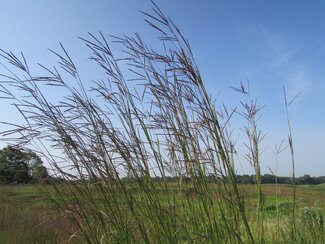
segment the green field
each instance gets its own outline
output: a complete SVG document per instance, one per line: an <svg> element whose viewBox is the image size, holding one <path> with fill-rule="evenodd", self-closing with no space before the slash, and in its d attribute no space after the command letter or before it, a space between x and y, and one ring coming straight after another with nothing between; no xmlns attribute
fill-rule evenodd
<svg viewBox="0 0 325 244"><path fill-rule="evenodd" d="M307 185L299 186L300 188L309 189L316 191L319 191L324 193L325 191L325 184L320 184L316 185Z"/></svg>
<svg viewBox="0 0 325 244"><path fill-rule="evenodd" d="M20 185L16 186L0 186L0 243L60 243L68 239L73 230L72 225L65 219L60 216L55 210L53 204L46 199L38 187L31 185Z"/></svg>
<svg viewBox="0 0 325 244"><path fill-rule="evenodd" d="M16 186L1 186L0 191L0 243L61 243L67 241L70 243L77 243L80 241L75 238L70 238L74 233L77 236L76 228L62 214L56 211L53 202L44 197L41 191L42 188L31 185L20 185ZM275 185L263 185L263 191L265 195L265 203L264 207L265 219L265 227L267 231L274 230L276 221L277 213L280 217L280 224L288 218L291 206L292 190L291 186L283 185L278 186L278 199L276 199L275 189ZM325 184L317 185L297 186L297 212L302 213L306 212L311 214L310 218L314 217L315 210L320 211L318 213L324 216L325 212ZM248 211L253 212L255 199L255 185L240 185L240 192L245 197ZM194 203L197 197L189 191L181 195L174 193L177 197L176 201L180 204L184 204L186 197L190 197ZM189 212L185 208L194 206L199 208L199 201L196 205L183 205L181 208L184 214ZM304 225L309 224L304 221ZM195 212L192 217L195 218Z"/></svg>

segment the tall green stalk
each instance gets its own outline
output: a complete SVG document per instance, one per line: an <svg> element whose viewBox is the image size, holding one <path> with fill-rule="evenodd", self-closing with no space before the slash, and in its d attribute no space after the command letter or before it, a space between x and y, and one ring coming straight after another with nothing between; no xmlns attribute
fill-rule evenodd
<svg viewBox="0 0 325 244"><path fill-rule="evenodd" d="M292 225L291 232L292 240L294 240L294 238L296 230L296 216L295 212L296 206L296 186L295 167L295 162L294 151L292 134L292 130L289 115L289 107L292 103L299 95L299 94L294 97L290 102L288 102L286 93L285 88L283 85L283 91L285 103L285 108L286 112L288 129L289 131L288 140L290 151L292 170L292 176L291 180L293 189L293 194L292 201L293 199L292 214Z"/></svg>

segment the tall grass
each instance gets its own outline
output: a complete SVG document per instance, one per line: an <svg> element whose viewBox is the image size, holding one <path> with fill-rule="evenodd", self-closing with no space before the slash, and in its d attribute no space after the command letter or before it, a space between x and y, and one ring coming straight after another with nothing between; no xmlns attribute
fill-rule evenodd
<svg viewBox="0 0 325 244"><path fill-rule="evenodd" d="M89 243L167 243L190 242L233 243L258 243L267 241L267 232L263 216L263 196L260 174L259 144L262 138L257 128L257 114L261 108L250 98L243 104L245 110L242 114L248 122L247 133L249 150L248 157L256 173L256 191L257 195L256 210L248 209L243 195L238 188L233 160L234 144L228 130L233 112L217 111L215 102L206 89L188 41L173 21L164 15L154 3L152 14L144 13L147 23L159 33L162 47L154 49L143 41L139 35L132 37L114 37L113 41L121 45L127 58L119 59L114 56L107 41L101 33L97 36L90 34L88 39L80 38L92 53L91 58L103 72L106 80L94 81L89 90L78 73L77 67L63 46L61 52L52 51L59 60L59 67L50 68L41 65L44 71L41 75L33 75L24 57L2 50L0 55L16 69L7 75L2 75L5 79L1 86L3 95L14 101L14 105L28 122L2 134L17 135L16 140L21 145L33 146L51 165L55 175L64 178L66 182L54 185L46 194L69 221L79 230L71 237ZM56 104L46 97L46 86L65 96ZM179 181L172 184L167 181L169 175L178 177ZM23 96L15 96L14 89L22 90ZM246 89L242 85L238 90L247 95ZM124 76L132 71L132 80ZM152 180L156 176L161 177L160 181ZM285 232L280 238L286 238Z"/></svg>
<svg viewBox="0 0 325 244"><path fill-rule="evenodd" d="M280 237L279 236L280 230L280 219L279 208L279 204L278 200L279 196L278 177L278 161L280 153L284 151L287 148L283 146L284 141L283 139L279 145L275 144L273 152L274 152L275 156L275 172L273 172L270 168L270 170L273 174L275 178L275 188L276 206L276 213L277 221L276 234L276 238Z"/></svg>
<svg viewBox="0 0 325 244"><path fill-rule="evenodd" d="M256 99L252 99L250 92L250 88L249 83L246 88L242 83L240 88L234 88L235 91L242 93L245 97L245 102L241 102L241 103L245 110L241 114L247 122L247 124L244 129L247 136L248 142L244 144L248 150L246 157L248 161L252 166L255 172L255 178L257 198L256 221L257 237L260 242L264 242L263 237L264 228L263 217L263 207L264 199L262 189L261 179L260 158L260 154L259 143L263 140L264 136L260 130L258 129L257 122L259 118L259 114L263 107L257 103Z"/></svg>
<svg viewBox="0 0 325 244"><path fill-rule="evenodd" d="M292 103L299 95L299 94L290 101L288 101L285 88L283 85L283 91L284 95L285 105L287 120L288 128L289 132L288 136L288 140L290 151L292 167L292 178L293 194L292 219L292 221L291 236L293 240L295 235L296 229L296 220L295 216L296 206L296 184L295 169L295 165L294 148L293 143L292 130L289 115L289 107Z"/></svg>

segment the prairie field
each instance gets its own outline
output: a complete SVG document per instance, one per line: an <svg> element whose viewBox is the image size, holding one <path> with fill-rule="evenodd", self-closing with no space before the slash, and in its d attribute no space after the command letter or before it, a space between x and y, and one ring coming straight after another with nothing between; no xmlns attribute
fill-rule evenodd
<svg viewBox="0 0 325 244"><path fill-rule="evenodd" d="M15 186L1 186L0 191L0 243L74 243L85 242L87 241L79 238L78 231L76 227L67 217L62 214L63 211L58 212L54 205L54 201L48 199L47 195L43 191L43 186L25 185L19 185ZM323 218L325 214L325 184L318 185L305 185L297 187L296 198L297 204L296 206L298 214L297 223L297 228L305 230L308 235L316 235L318 239L310 239L311 243L316 240L324 242L324 226L320 222L318 226L315 222L319 217ZM278 185L278 194L276 198L276 186L272 184L262 186L265 201L263 209L265 234L268 238L266 243L272 243L276 242L277 224L282 232L289 220L290 213L292 206L292 187L289 185ZM205 224L195 220L196 216L195 210L201 208L199 197L192 188L179 192L173 183L169 183L169 188L175 190L168 193L163 192L160 194L167 198L174 197L178 211L178 217L181 218L184 224L193 225L193 231L196 225L201 225ZM239 185L239 191L245 200L247 213L249 221L254 221L254 214L256 206L255 185ZM137 197L141 199L141 192L137 192L134 188L132 190ZM204 242L204 239L198 237L192 242ZM139 216L144 219L148 216ZM218 198L217 192L214 199ZM192 228L187 226L188 230Z"/></svg>
<svg viewBox="0 0 325 244"><path fill-rule="evenodd" d="M60 243L69 239L69 235L73 232L73 227L67 220L61 217L54 211L53 204L46 199L44 197L39 188L39 187L31 185L20 185L16 186L0 186L0 243Z"/></svg>

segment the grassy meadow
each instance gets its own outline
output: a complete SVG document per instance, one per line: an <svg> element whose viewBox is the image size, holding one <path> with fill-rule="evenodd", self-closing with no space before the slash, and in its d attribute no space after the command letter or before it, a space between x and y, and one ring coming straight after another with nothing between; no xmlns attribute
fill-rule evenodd
<svg viewBox="0 0 325 244"><path fill-rule="evenodd" d="M62 213L62 211L58 212L53 202L48 200L45 196L42 187L30 185L20 185L16 186L0 186L0 243L74 243L87 242L81 237L78 238L79 234L76 227ZM320 217L325 217L325 184L318 185L305 185L297 187L297 213L298 211L297 225L301 226L305 233L301 233L302 243L306 236L310 236L309 243L324 243L324 226L317 222ZM266 243L277 243L277 240L285 238L276 238L277 235L282 235L282 231L288 227L289 220L292 203L292 187L289 185L278 185L278 194L276 198L275 185L263 185L263 190L265 203L263 212L264 216L264 226L267 239ZM197 228L200 223L195 220L195 214L201 207L199 197L196 192L190 189L179 192L173 183L169 183L171 187L174 191L168 194L161 192L166 197L174 197L175 205L177 209L178 217L183 219L183 224L193 225L193 230ZM247 204L246 208L249 220L254 221L256 205L255 185L239 185L239 189ZM198 235L191 242L196 243L205 242L204 237ZM137 194L136 189L132 189L136 197L141 198L141 192ZM183 242L188 244L185 232ZM138 216L142 218L147 218L147 216ZM214 201L219 197L216 195ZM188 225L186 229L191 229ZM288 242L291 237L287 237ZM199 216L197 220L201 220Z"/></svg>
<svg viewBox="0 0 325 244"><path fill-rule="evenodd" d="M64 218L57 213L53 207L53 204L44 198L44 194L40 190L40 188L32 185L19 185L15 186L0 186L0 243L61 243L67 241L73 232L73 226Z"/></svg>

